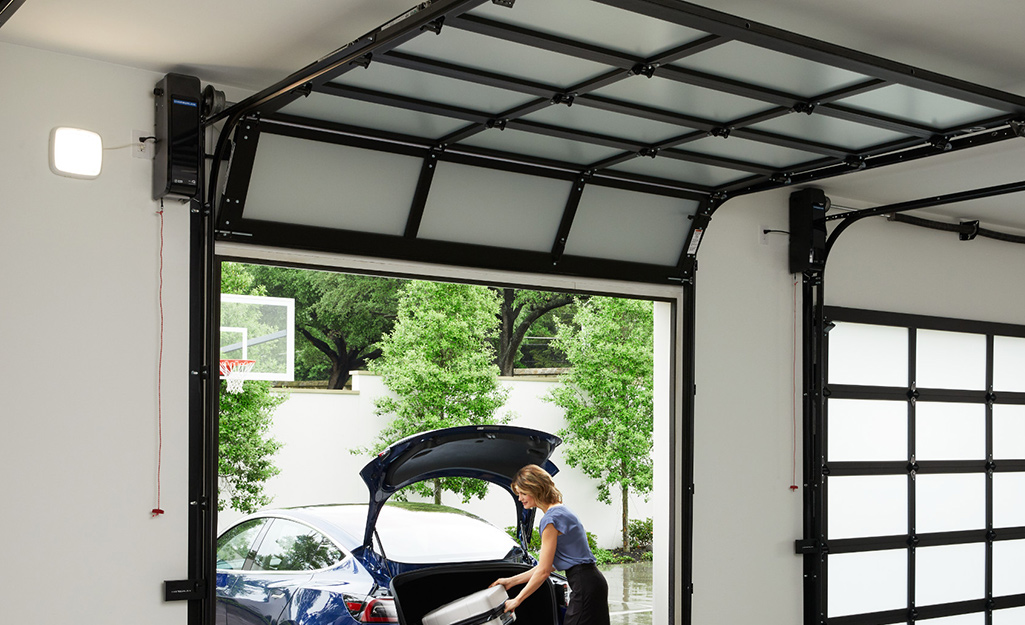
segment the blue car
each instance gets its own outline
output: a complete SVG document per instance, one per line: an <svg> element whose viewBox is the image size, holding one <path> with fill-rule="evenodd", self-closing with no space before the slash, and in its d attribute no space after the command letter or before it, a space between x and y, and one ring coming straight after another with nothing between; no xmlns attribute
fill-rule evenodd
<svg viewBox="0 0 1025 625"><path fill-rule="evenodd" d="M539 464L553 474L558 470L548 459L561 439L545 432L510 426L468 426L422 433L396 443L366 465L360 473L370 492L369 503L323 505L265 511L244 518L218 537L216 584L218 625L347 625L361 623L392 623L419 625L423 616L435 608L487 586L497 578L512 576L535 565L525 548L533 530L534 510L524 510L509 486L517 470L528 464ZM388 502L389 497L401 488L420 481L449 476L480 478L506 489L515 505L518 541L476 516L448 507L431 504ZM569 592L564 579L556 574L516 610L518 621L539 625L556 625L562 621Z"/></svg>

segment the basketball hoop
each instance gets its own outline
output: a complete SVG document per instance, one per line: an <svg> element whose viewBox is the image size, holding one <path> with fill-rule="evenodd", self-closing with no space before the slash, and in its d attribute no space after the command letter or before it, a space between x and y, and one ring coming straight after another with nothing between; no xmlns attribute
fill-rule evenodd
<svg viewBox="0 0 1025 625"><path fill-rule="evenodd" d="M240 393L243 389L243 385L246 378L246 374L250 372L255 364L255 360L229 359L222 359L220 362L220 373L222 378L226 380L227 392L232 393Z"/></svg>

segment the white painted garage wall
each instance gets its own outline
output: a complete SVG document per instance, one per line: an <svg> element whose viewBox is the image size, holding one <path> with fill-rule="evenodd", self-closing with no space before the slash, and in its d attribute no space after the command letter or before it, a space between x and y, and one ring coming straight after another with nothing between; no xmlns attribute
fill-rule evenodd
<svg viewBox="0 0 1025 625"><path fill-rule="evenodd" d="M185 623L185 603L162 603L162 581L186 577L188 257L188 209L172 202L165 210L163 437L162 517L150 518L156 504L158 303L159 220L150 194L152 162L133 158L127 149L105 151L102 175L91 181L57 177L48 168L48 137L53 126L71 125L99 132L106 147L128 145L133 129L152 129L154 123L152 90L160 75L0 43L0 379L2 510L0 523L3 551L2 618L6 623L93 623L134 622L162 625Z"/></svg>
<svg viewBox="0 0 1025 625"><path fill-rule="evenodd" d="M266 493L274 497L271 508L323 503L368 501L367 489L357 473L372 458L365 454L353 455L349 450L371 445L377 434L391 419L374 415L374 399L389 393L379 376L357 372L353 385L359 392L315 391L293 392L275 413L271 435L285 445L274 458L282 472L268 481ZM588 531L596 535L600 547L609 549L621 546L621 498L615 492L610 506L597 500L596 482L567 464L560 446L551 459L560 470L556 480L568 506L584 519ZM542 399L556 383L550 380L501 378L501 383L510 390L509 399L497 414L510 416L510 424L556 433L565 426L562 409ZM502 489L493 486L485 499L462 504L460 498L451 493L443 493L443 504L456 506L478 515L499 527L515 525L515 510L512 498ZM628 504L632 520L653 517L654 499L631 495ZM224 529L243 515L234 511L225 511L218 515L219 529Z"/></svg>
<svg viewBox="0 0 1025 625"><path fill-rule="evenodd" d="M794 462L792 409L793 276L788 273L787 235L769 235L766 246L760 243L761 228L788 230L788 189L752 198L741 197L727 202L715 215L699 254L696 372L697 380L695 439L694 624L749 623L791 625L802 621L801 560L794 553L794 540L801 537L801 491L789 491ZM1025 324L1025 291L1021 288L1025 259L1025 247L983 239L962 243L953 235L873 218L849 227L832 251L825 274L827 304L909 313Z"/></svg>

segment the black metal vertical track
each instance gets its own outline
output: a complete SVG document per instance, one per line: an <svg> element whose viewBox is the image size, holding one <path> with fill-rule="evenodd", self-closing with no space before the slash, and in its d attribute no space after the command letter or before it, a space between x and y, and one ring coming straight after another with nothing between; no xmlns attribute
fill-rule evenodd
<svg viewBox="0 0 1025 625"><path fill-rule="evenodd" d="M802 453L803 491L803 546L800 550L803 555L804 625L815 625L819 620L821 602L818 593L818 580L820 572L820 556L813 547L819 537L817 506L820 472L818 468L816 449L817 414L812 397L815 364L814 309L813 304L815 299L814 274L805 271L802 275L802 417L803 436Z"/></svg>
<svg viewBox="0 0 1025 625"><path fill-rule="evenodd" d="M692 275L690 280L683 282L682 337L675 337L676 323L673 324L674 346L677 338L682 339L683 358L682 363L682 413L679 417L680 430L676 430L676 423L671 421L670 440L672 444L672 452L670 456L670 475L675 477L677 470L675 463L677 437L682 436L682 464L680 468L682 487L682 507L680 520L682 546L670 545L670 567L669 572L670 600L669 606L670 624L675 622L676 611L680 610L682 624L689 625L692 621L692 613L694 586L693 581L693 505L695 492L694 475L694 442L696 379L695 374L696 310L696 276ZM676 504L673 500L670 510L670 527L676 527ZM676 603L675 590L678 577L682 593L680 601ZM675 555L679 550L682 560L680 570L676 568ZM671 481L671 494L676 498L677 484ZM670 386L674 391L670 400L675 405L675 384ZM676 378L675 363L671 366L674 384ZM674 356L670 363L677 362Z"/></svg>
<svg viewBox="0 0 1025 625"><path fill-rule="evenodd" d="M907 575L907 592L908 622L912 623L917 614L915 597L916 579L917 538L916 498L917 426L917 328L908 328L908 455L909 459L907 485L908 493L907 510L908 544Z"/></svg>
<svg viewBox="0 0 1025 625"><path fill-rule="evenodd" d="M190 318L189 358L189 446L188 531L189 537L188 578L198 584L199 598L189 600L188 619L190 625L209 625L215 621L215 570L217 461L216 426L216 403L212 411L210 385L214 323L211 307L211 290L220 287L211 280L213 269L213 230L210 208L202 202L202 180L199 192L190 202L190 261L189 302Z"/></svg>
<svg viewBox="0 0 1025 625"><path fill-rule="evenodd" d="M986 529L985 556L985 580L984 593L987 603L987 608L985 612L985 625L993 625L993 581L994 523L993 512L994 506L993 493L994 457L993 416L995 399L994 390L994 379L995 375L994 366L995 335L989 332L986 336L986 379L987 399L985 409L985 437L987 468L985 487L985 525Z"/></svg>
<svg viewBox="0 0 1025 625"><path fill-rule="evenodd" d="M811 466L810 489L812 515L812 537L816 548L812 556L814 573L821 588L821 593L813 593L812 606L817 622L825 622L828 611L828 549L827 542L828 530L826 510L828 503L828 469L825 461L826 435L825 428L826 392L826 353L827 329L824 311L824 271L808 272L811 289L811 302L805 305L811 312L809 332L811 357L809 374L811 383L805 390L809 397L811 429L810 444L811 459L807 466Z"/></svg>

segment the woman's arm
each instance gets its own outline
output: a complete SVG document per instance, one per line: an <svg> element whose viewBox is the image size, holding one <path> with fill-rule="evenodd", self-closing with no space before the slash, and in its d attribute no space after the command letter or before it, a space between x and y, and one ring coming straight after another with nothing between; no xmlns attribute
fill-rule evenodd
<svg viewBox="0 0 1025 625"><path fill-rule="evenodd" d="M541 538L541 547L537 565L531 569L512 578L514 580L521 580L511 586L527 581L524 587L517 596L506 601L505 611L509 612L516 608L545 582L553 570L553 563L559 532L553 525L547 525L542 533Z"/></svg>

